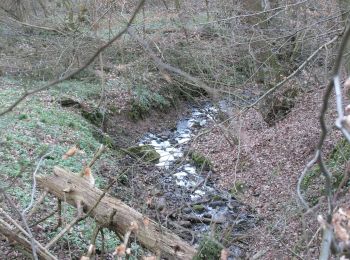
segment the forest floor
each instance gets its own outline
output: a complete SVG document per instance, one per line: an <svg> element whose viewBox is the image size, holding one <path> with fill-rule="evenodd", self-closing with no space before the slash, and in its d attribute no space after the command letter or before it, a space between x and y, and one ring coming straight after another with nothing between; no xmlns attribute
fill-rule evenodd
<svg viewBox="0 0 350 260"><path fill-rule="evenodd" d="M321 105L324 88L314 88L314 90L299 97L294 107L286 117L270 127L265 123L260 113L253 109L240 116L236 114L230 125L226 125L227 129L239 139L239 145L231 146L225 137L223 128L213 126L212 131L198 139L194 145L195 149L200 151L208 157L213 163L215 172L214 177L220 186L231 191L245 203L253 208L260 220L259 224L250 232L251 240L247 250L251 258L259 256L259 259L289 259L294 258L305 259L305 252L313 256L318 255L318 248L313 247L313 243L321 237L316 219L317 213L305 216L307 228L302 227L302 210L299 205L296 191L298 179L307 162L313 157L320 133L318 117ZM324 148L324 153L329 154L341 137L335 131L331 131L331 135L327 138ZM311 237L317 232L314 240L307 247L308 241L305 245L305 235ZM318 189L322 184L322 178L318 178ZM334 109L328 116L334 115ZM334 119L330 119L328 123L332 123Z"/></svg>
<svg viewBox="0 0 350 260"><path fill-rule="evenodd" d="M67 81L51 91L43 92L24 101L12 112L0 118L0 171L1 187L6 188L8 193L12 195L15 205L21 210L30 203L30 195L32 184L32 175L41 156L45 156L36 174L51 174L53 166L60 166L75 172L79 172L85 163L90 160L102 141L109 147L95 165L93 171L96 181L96 186L103 189L108 181L114 177L124 165L136 163L122 153L115 147L124 147L133 146L147 132L160 132L164 130L174 128L178 120L184 116L190 109L191 105L186 102L179 104L165 113L160 111L153 111L145 119L136 121L131 120L127 113L130 108L130 97L125 89L112 87L112 91L107 90L108 99L111 103L107 106L112 109L108 112L109 118L106 124L106 135L100 140L101 136L96 135L96 131L101 125L95 126L83 116L83 111L92 111L98 102L99 84L93 84L77 81ZM65 237L54 246L52 250L61 259L80 257L87 248L92 231L91 227L95 225L93 219L88 219L77 226ZM3 76L0 80L0 107L6 107L21 94L23 82ZM135 190L129 183L135 182L130 176L126 176L110 193L136 208L146 203L135 195ZM57 221L57 216L53 216L35 228L36 239L44 244L56 235L62 228L55 228ZM0 253L10 259L27 259L21 251L14 250L7 239L0 239ZM49 214L53 208L57 207L55 199L50 197L45 201L44 206L30 221L30 224ZM112 252L119 242L115 235L105 230L106 247L106 252ZM78 145L83 152L65 160L61 157L73 145ZM73 207L67 206L64 210L64 222L69 221L76 215ZM69 107L62 107L61 101L68 98L79 103ZM155 171L152 167L143 167L141 177ZM135 257L139 252L139 246L132 242L132 253ZM9 206L1 200L0 204L4 209ZM36 198L41 194L37 187ZM36 85L43 84L36 81Z"/></svg>
<svg viewBox="0 0 350 260"><path fill-rule="evenodd" d="M135 161L116 148L134 146L146 132L161 134L171 131L179 120L189 114L193 104L183 100L175 105L164 104L164 98L154 95L164 86L167 91L178 86L169 84L164 76L158 74L148 56L139 45L130 41L126 37L105 53L106 64L120 64L110 68L116 75L106 75L106 82L112 81L103 89L99 83L80 80L69 80L52 89L29 98L22 103L12 112L0 118L0 188L6 186L20 210L29 205L33 173L40 158L50 151L39 169L38 174L51 174L53 166L58 165L77 173L90 160L102 141L109 147L93 168L97 187L102 188L126 165L134 171L110 192L144 214L149 214L146 203L147 197L157 186L151 182L162 172L151 164L136 165ZM313 156L319 138L320 130L318 118L325 87L312 86L299 96L294 106L286 116L271 127L265 122L259 110L251 109L240 115L234 108L229 108L229 120L222 124L213 123L200 132L189 149L197 151L210 160L213 166L213 173L210 180L219 188L230 193L249 208L259 220L255 228L248 230L247 237L237 242L247 254L247 259L315 259L319 254L318 248L322 232L317 221L317 215L325 212L323 203L312 213L304 215L296 194L296 188L299 176L307 163ZM164 12L152 13L146 21L149 27L148 38L160 47L169 64L180 65L184 70L211 80L210 75L220 76L222 81L234 90L238 85L237 76L245 78L247 58L239 50L226 53L221 37L217 37L216 27L199 27L193 26L206 21L207 12L204 2L190 1L186 4L195 10L202 10L193 16L180 18L189 21L188 31L183 33L182 19L179 27L174 22L175 13ZM53 68L67 67L63 61L58 64L55 55L46 58L47 52L42 52L43 46L51 46L53 40L44 33L32 34L40 41L32 43L26 32L23 39L9 32L4 46L9 50L0 63L4 76L12 67L22 71L28 64L18 57L31 57L33 53L44 55L37 58L47 61L42 65L56 76ZM79 257L86 251L94 222L88 219L57 243L53 249L60 259ZM40 86L46 83L32 79L14 80L10 77L0 76L0 108L8 107L25 89ZM343 172L345 162L350 155L350 148L337 151L341 138L337 131L331 130L323 149L332 172ZM304 193L311 206L321 202L324 182L315 167L304 181L307 189ZM70 46L74 52L76 44L87 57L100 45L100 41L92 42L89 38L67 44L72 39L59 37L57 43L57 55L61 56L61 46ZM52 217L35 229L38 240L44 244L61 230L52 228L56 225L56 217ZM6 255L6 259L26 259L22 253L13 249L7 239L0 239L0 254ZM146 107L147 112L134 120L129 119L133 99ZM98 122L91 122L82 115L84 111L93 113L102 107L108 116L108 120L97 118ZM56 206L56 201L51 197L32 221L40 218ZM105 233L107 251L112 253L118 242L115 234ZM83 153L63 161L62 156L73 145L78 145ZM78 102L78 106L62 107L59 101L68 97ZM335 112L332 106L326 120L329 126L333 125ZM65 217L67 222L75 215L75 209L68 206ZM101 39L109 37L109 25L105 24L101 31ZM133 243L133 256L137 259L140 247ZM228 71L227 75L221 71L221 65L227 65ZM9 206L0 199L0 206L7 210ZM236 70L231 70L231 60L235 61ZM245 84L241 84L244 91L250 88ZM66 64L70 64L70 55L67 56ZM11 27L3 31L15 32Z"/></svg>
<svg viewBox="0 0 350 260"><path fill-rule="evenodd" d="M220 127L214 124L192 144L193 148L210 159L214 167L214 174L212 178L216 186L229 191L245 204L253 209L254 213L260 220L256 227L248 232L250 242L246 250L250 258L259 254L265 259L287 259L293 256L301 259L305 258L305 235L302 230L301 212L296 195L296 184L303 168L313 155L319 136L318 115L322 100L323 88L316 88L299 97L294 107L287 116L272 126L268 126L258 111L252 108L240 117L233 109L229 114L234 115L229 123ZM38 153L44 153L50 147L54 146L54 152L40 171L48 171L52 165L61 165L76 171L80 169L82 162L92 155L98 144L91 134L92 128L79 114L77 109L59 107L55 92L50 92L39 96L16 109L14 121L11 116L3 118L2 128L12 127L15 131L2 134L2 158L3 166L3 172L7 174L3 181L8 184L17 177L16 188L12 190L19 204L25 205L28 201L26 194L30 187L30 169L35 166L28 162L35 160ZM124 143L135 142L146 132L160 133L164 130L173 128L177 121L189 111L191 105L183 103L167 113L153 112L146 119L135 122L129 120L125 113L116 113L107 125L107 129L111 136L117 138L127 138ZM121 156L110 150L95 168L98 186L103 186L106 180L117 171L119 166L114 163ZM87 153L77 158L64 161L60 158L65 151L77 142ZM325 145L325 154L333 150L339 140L339 135L333 130ZM306 224L308 228L308 235L312 236L317 230L316 215L310 215ZM2 88L7 95L16 93L16 84L4 79ZM125 93L115 93L114 104L125 104ZM227 131L240 142L236 143L227 141ZM319 254L311 242L309 249L310 255ZM53 224L54 219L42 230L44 235ZM68 247L64 241L55 249L59 250ZM119 188L113 192L126 193L128 188ZM84 240L82 236L78 239L84 248ZM15 165L5 164L10 161L16 161ZM82 230L92 224L84 223ZM131 200L132 206L141 206ZM19 255L8 252L10 256L16 257ZM154 171L152 167L141 171ZM118 133L117 129L123 129L123 133ZM127 195L133 197L133 191ZM319 239L319 232L314 242ZM56 234L50 231L50 236ZM76 93L80 91L78 86Z"/></svg>

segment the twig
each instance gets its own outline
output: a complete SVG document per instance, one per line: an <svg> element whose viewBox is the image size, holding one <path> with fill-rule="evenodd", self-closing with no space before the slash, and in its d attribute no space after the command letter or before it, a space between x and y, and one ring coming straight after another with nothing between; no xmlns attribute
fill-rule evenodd
<svg viewBox="0 0 350 260"><path fill-rule="evenodd" d="M0 217L0 233L1 233L7 237L14 240L20 244L29 247L27 248L31 248L31 242L21 235L13 231L11 226L6 222L2 219ZM38 247L38 253L43 259L56 260L58 259L47 250L37 241L34 242L37 243ZM29 235L26 231L22 229L23 235L29 237ZM18 226L21 228L19 225Z"/></svg>
<svg viewBox="0 0 350 260"><path fill-rule="evenodd" d="M103 257L106 251L105 250L105 238L103 228L100 229L101 237L101 257Z"/></svg>
<svg viewBox="0 0 350 260"><path fill-rule="evenodd" d="M338 186L333 199L334 201L334 203L337 198L338 198L339 194L340 193L342 188L346 185L349 179L350 175L350 162L347 162L347 165L345 170L344 175L339 185L340 186Z"/></svg>
<svg viewBox="0 0 350 260"><path fill-rule="evenodd" d="M46 197L48 193L48 191L46 188L45 190L34 205L33 206L31 210L27 215L27 219L30 219L33 214L39 209L39 207Z"/></svg>
<svg viewBox="0 0 350 260"><path fill-rule="evenodd" d="M10 223L12 223L16 228L16 229L20 230L20 231L22 234L34 241L29 242L32 244L33 243L42 251L43 251L48 255L54 259L58 259L54 256L37 241L38 240L32 239L32 235L30 234L26 231L10 216L1 208L0 209L0 213L4 215ZM2 224L5 224L6 222L0 218L0 222L2 222ZM33 256L34 258L34 253ZM36 256L37 258L37 255Z"/></svg>
<svg viewBox="0 0 350 260"><path fill-rule="evenodd" d="M55 28L46 27L42 26L39 26L35 25L20 21L19 20L8 17L7 18L15 22L20 24L21 25L34 28L48 31L55 32L64 36L66 35L65 33Z"/></svg>
<svg viewBox="0 0 350 260"><path fill-rule="evenodd" d="M205 199L207 200L203 200L189 203L185 203L181 205L167 214L165 218L165 222L164 226L167 227L168 219L169 217L175 213L175 212L180 211L185 207L191 207L193 205L202 204L207 203L211 201L210 199Z"/></svg>
<svg viewBox="0 0 350 260"><path fill-rule="evenodd" d="M339 78L340 68L344 51L345 51L350 35L350 27L348 27L345 32L335 62L332 74L332 79L327 87L323 98L323 102L319 119L320 121L321 133L314 158L310 161L298 181L298 196L303 206L305 207L305 201L300 193L300 187L302 179L305 175L306 168L313 163L317 161L321 171L325 178L326 182L325 186L328 203L328 207L327 222L324 228L320 257L318 258L324 260L329 259L330 253L331 255L330 248L333 237L333 232L330 225L332 220L333 207L331 175L324 163L321 151L322 151L323 145L328 132L325 120L326 113L328 109L328 104L333 87L336 94L336 100L338 117L335 125L340 129L346 138L350 141L347 130L343 127L343 116L342 99L340 87L340 82Z"/></svg>
<svg viewBox="0 0 350 260"><path fill-rule="evenodd" d="M158 68L161 70L159 71L165 70L183 77L193 83L198 87L206 91L210 94L214 95L213 89L208 86L203 82L199 79L180 69L166 63L161 60L154 52L146 41L137 36L137 34L131 28L127 28L127 30L128 34L140 44L153 60Z"/></svg>
<svg viewBox="0 0 350 260"><path fill-rule="evenodd" d="M121 245L117 246L113 255L117 255L117 259L120 260L124 259L121 257L125 256L128 243L130 236L132 233L133 232L137 232L138 228L138 224L135 222L131 222L129 227L127 231L124 236L123 242Z"/></svg>
<svg viewBox="0 0 350 260"><path fill-rule="evenodd" d="M99 225L96 225L96 226L93 231L91 239L90 244L88 251L86 255L87 257L91 257L95 252L96 245L96 241L98 234L103 227Z"/></svg>
<svg viewBox="0 0 350 260"><path fill-rule="evenodd" d="M206 177L207 178L205 178L202 180L196 185L192 188L190 192L193 193L201 186L203 186L201 185L205 186L208 180L211 176L212 171L209 171Z"/></svg>
<svg viewBox="0 0 350 260"><path fill-rule="evenodd" d="M328 225L326 225L325 229L324 227L322 242L320 253L319 260L328 260L331 252L330 253L330 249L333 237L333 232L332 228Z"/></svg>
<svg viewBox="0 0 350 260"><path fill-rule="evenodd" d="M321 229L321 228L320 226L310 240L306 247L309 248L311 245L313 241L317 236Z"/></svg>
<svg viewBox="0 0 350 260"><path fill-rule="evenodd" d="M266 10L258 12L251 13L249 14L237 15L225 18L212 21L203 23L199 23L198 25L204 25L208 24L224 22L239 18L243 18L256 16L268 13L275 11L279 11L284 9L287 10L287 8L294 6L300 5L305 3L309 1L310 0L303 0L305 1L296 2L298 3L289 4L271 9Z"/></svg>
<svg viewBox="0 0 350 260"><path fill-rule="evenodd" d="M58 213L57 228L61 226L62 226L62 221L63 223L62 218L62 200L60 199L58 199L57 203L58 205L58 209L57 207Z"/></svg>
<svg viewBox="0 0 350 260"><path fill-rule="evenodd" d="M105 98L105 79L104 66L102 53L99 54L100 67L100 71L101 75L100 74L101 80L101 88L102 88L101 92L101 96L99 101L97 105L98 109L100 107L102 103Z"/></svg>
<svg viewBox="0 0 350 260"><path fill-rule="evenodd" d="M52 216L57 212L58 212L58 209L55 209L55 210L48 214L47 216L43 217L35 222L36 223L31 224L30 227L33 227L41 223L42 222L43 222Z"/></svg>
<svg viewBox="0 0 350 260"><path fill-rule="evenodd" d="M301 188L303 180L310 169L315 163L317 161L319 154L319 150L317 150L312 160L309 161L306 166L303 170L301 175L298 180L297 189L297 194L301 203L302 204L304 208L308 210L309 208L308 204L305 200L301 192Z"/></svg>
<svg viewBox="0 0 350 260"><path fill-rule="evenodd" d="M7 195L3 189L0 189L0 193L2 193L5 198L20 217L26 230L31 243L32 251L32 253L34 260L38 260L38 256L37 256L35 240L33 235L27 222L25 215L21 213L15 204L12 200L10 196Z"/></svg>
<svg viewBox="0 0 350 260"><path fill-rule="evenodd" d="M191 236L191 243L193 243L195 239L196 236L195 235L196 232L186 228L180 225L174 221L171 221L170 219L169 224L172 226L177 230L181 230L190 234ZM183 235L183 232L182 233Z"/></svg>
<svg viewBox="0 0 350 260"><path fill-rule="evenodd" d="M95 203L89 210L86 214L83 214L82 209L82 203L81 201L77 201L77 207L78 213L76 217L55 237L45 246L45 248L49 248L54 244L67 232L76 224L81 221L88 217L92 212L98 205L107 192L124 172L123 173L118 175L107 187L102 193Z"/></svg>
<svg viewBox="0 0 350 260"><path fill-rule="evenodd" d="M62 229L53 239L46 244L45 248L48 249L54 245L63 235L71 229L74 225L80 221L81 217L82 216L76 216L73 220Z"/></svg>
<svg viewBox="0 0 350 260"><path fill-rule="evenodd" d="M95 153L93 157L89 163L86 167L91 168L94 164L99 158L102 154L103 150L104 152L105 147L102 143L99 148ZM83 176L84 174L84 172L85 166L80 173L80 176Z"/></svg>
<svg viewBox="0 0 350 260"><path fill-rule="evenodd" d="M33 205L35 196L36 188L36 175L44 159L53 152L53 148L52 150L42 156L37 164L37 165L33 173L32 178L33 176L33 181L31 195L31 199L29 204L22 212L23 215L26 215L26 213Z"/></svg>
<svg viewBox="0 0 350 260"><path fill-rule="evenodd" d="M253 103L247 106L246 109L251 108L255 106L263 99L267 97L267 96L275 91L287 82L303 69L322 49L335 42L340 36L339 34L332 39L326 43L321 46L308 57L302 64L287 77L285 78L274 86L275 87L271 88L267 91L261 96Z"/></svg>
<svg viewBox="0 0 350 260"><path fill-rule="evenodd" d="M46 244L45 248L48 249L53 245L67 232L77 223L81 220L82 213L81 209L82 207L82 203L81 201L77 201L77 206L78 212L76 217L68 224L51 240Z"/></svg>
<svg viewBox="0 0 350 260"><path fill-rule="evenodd" d="M58 79L54 80L43 86L33 90L25 92L22 96L20 96L17 100L4 110L0 112L0 116L2 116L10 112L19 104L23 101L29 96L51 88L59 83L71 78L75 75L82 71L90 65L95 59L98 55L108 47L115 41L121 37L127 30L131 25L135 19L136 16L143 5L145 1L146 0L140 0L134 12L126 25L124 29L121 30L121 31L105 44L98 49L88 60L86 63L79 68Z"/></svg>

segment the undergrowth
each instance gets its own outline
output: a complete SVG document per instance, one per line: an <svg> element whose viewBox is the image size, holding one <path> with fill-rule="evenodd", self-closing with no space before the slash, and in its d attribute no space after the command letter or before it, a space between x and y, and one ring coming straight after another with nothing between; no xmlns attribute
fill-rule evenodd
<svg viewBox="0 0 350 260"><path fill-rule="evenodd" d="M149 113L150 113L151 109L158 109L162 111L164 111L170 107L170 102L160 94L158 93L153 93L145 87L137 87L134 91L134 95L129 113L130 118L136 120L145 118Z"/></svg>
<svg viewBox="0 0 350 260"><path fill-rule="evenodd" d="M13 196L22 208L29 206L33 173L40 158L45 155L37 174L51 174L54 165L60 166L74 172L80 172L84 164L90 161L100 144L94 137L91 125L78 113L62 108L57 101L61 91L84 98L94 94L98 87L91 85L85 85L75 82L67 82L51 92L44 92L39 95L30 97L9 113L0 118L0 177L2 181L0 187L7 188L7 192ZM0 87L0 105L2 109L10 105L22 92L22 82L7 78L2 80ZM68 234L70 241L78 243L73 246L85 251L89 242L85 240L91 236L91 224L85 221L76 227L78 231ZM72 145L78 145L83 152L63 161L62 156ZM107 149L102 156L101 160L108 164L116 161L115 154L112 150ZM117 240L106 231L106 249L111 250L111 246L115 247ZM95 178L97 187L104 188L106 181L96 173ZM76 214L75 210L68 208L65 217L69 218L72 215ZM93 171L99 168L99 162L96 162ZM75 84L76 88L70 88L68 84ZM46 225L51 225L53 220L49 219ZM47 236L54 236L59 230ZM36 195L37 199L39 195L39 188ZM59 243L65 243L63 238Z"/></svg>
<svg viewBox="0 0 350 260"><path fill-rule="evenodd" d="M344 176L345 167L345 163L347 162L350 155L350 145L346 139L342 139L342 140L338 142L325 161L326 166L332 175L332 184L334 191L338 188ZM301 188L305 191L308 199L313 205L317 203L320 196L325 194L324 185L324 178L321 173L319 166L316 165L307 173L302 182ZM344 185L349 186L349 182Z"/></svg>

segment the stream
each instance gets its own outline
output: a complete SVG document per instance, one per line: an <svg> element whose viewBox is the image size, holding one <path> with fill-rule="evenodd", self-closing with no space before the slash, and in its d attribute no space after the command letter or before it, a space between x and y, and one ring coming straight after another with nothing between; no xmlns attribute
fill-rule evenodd
<svg viewBox="0 0 350 260"><path fill-rule="evenodd" d="M218 109L208 102L201 107L193 107L189 116L178 121L176 128L160 134L154 133L147 133L138 143L139 146L148 145L152 146L161 157L155 166L159 169L161 173L157 180L161 185L162 192L163 196L157 200L166 205L167 211L163 214L162 223L167 226L180 232L182 236L196 246L202 238L210 233L214 224L219 234L225 233L228 241L237 241L228 246L230 256L229 259L236 259L244 255L244 243L240 245L237 240L246 230L254 226L256 220L254 216L238 201L229 193L216 189L212 179L215 174L210 167L201 167L195 164L191 158L191 154L188 152L191 142L200 131L208 127L218 113ZM187 230L187 237L185 234Z"/></svg>

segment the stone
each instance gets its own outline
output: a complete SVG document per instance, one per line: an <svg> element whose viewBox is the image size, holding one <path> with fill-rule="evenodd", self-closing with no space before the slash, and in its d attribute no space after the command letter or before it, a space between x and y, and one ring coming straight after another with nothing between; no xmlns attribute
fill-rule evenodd
<svg viewBox="0 0 350 260"><path fill-rule="evenodd" d="M160 155L156 151L151 145L145 145L141 146L136 146L130 147L126 149L127 153L135 157L141 158L143 161L150 162L158 162L160 158Z"/></svg>

